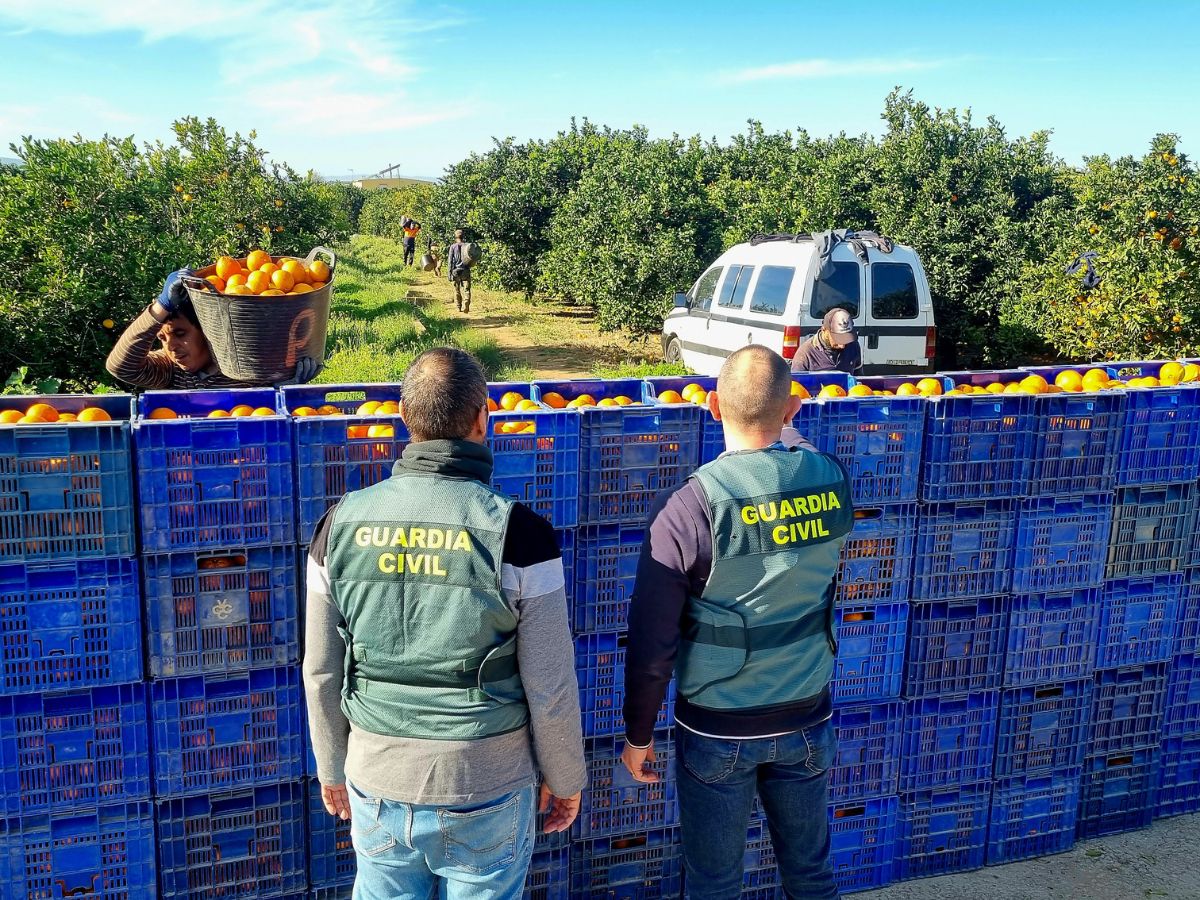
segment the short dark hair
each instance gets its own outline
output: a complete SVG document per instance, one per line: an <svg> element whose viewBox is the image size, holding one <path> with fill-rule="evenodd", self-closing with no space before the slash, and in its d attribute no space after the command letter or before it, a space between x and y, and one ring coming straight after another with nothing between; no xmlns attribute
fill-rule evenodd
<svg viewBox="0 0 1200 900"><path fill-rule="evenodd" d="M181 317L185 318L194 326L203 332L193 303L190 298L185 298L177 303L174 309L168 316L168 321Z"/></svg>
<svg viewBox="0 0 1200 900"><path fill-rule="evenodd" d="M407 370L402 384L403 418L415 440L459 440L465 438L473 429L480 411L487 405L487 384L483 367L473 355L457 348L440 347L428 350L416 358Z"/></svg>
<svg viewBox="0 0 1200 900"><path fill-rule="evenodd" d="M780 354L762 345L751 344L740 348L727 358L719 373L717 387L722 418L742 427L769 429L781 425L791 393L791 380L790 367Z"/></svg>

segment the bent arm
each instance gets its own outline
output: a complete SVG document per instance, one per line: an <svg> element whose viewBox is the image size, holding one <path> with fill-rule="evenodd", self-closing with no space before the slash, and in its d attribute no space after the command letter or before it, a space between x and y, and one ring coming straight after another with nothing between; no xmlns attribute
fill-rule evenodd
<svg viewBox="0 0 1200 900"><path fill-rule="evenodd" d="M140 388L157 389L169 388L172 384L175 365L165 351L151 349L163 323L152 312L153 306L149 306L125 329L107 358L106 369L118 380Z"/></svg>

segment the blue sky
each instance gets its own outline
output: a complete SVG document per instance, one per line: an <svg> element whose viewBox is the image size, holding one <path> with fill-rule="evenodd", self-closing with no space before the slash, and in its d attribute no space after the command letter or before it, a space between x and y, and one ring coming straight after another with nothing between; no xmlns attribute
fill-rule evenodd
<svg viewBox="0 0 1200 900"><path fill-rule="evenodd" d="M1051 128L1053 151L1073 163L1092 153L1142 153L1156 131L1176 131L1192 153L1200 139L1200 0L1162 4L1141 2L855 3L606 2L409 3L402 0L0 0L0 156L21 136L132 134L145 141L168 137L171 120L186 115L213 116L229 129L256 130L260 146L299 169L344 176L398 162L404 175L434 175L471 151L487 149L493 136L549 137L575 116L618 127L644 123L653 134L694 133L726 139L753 117L773 129L804 127L814 134L878 132L884 97L900 84L933 106L971 107L979 120L994 114L1013 136Z"/></svg>

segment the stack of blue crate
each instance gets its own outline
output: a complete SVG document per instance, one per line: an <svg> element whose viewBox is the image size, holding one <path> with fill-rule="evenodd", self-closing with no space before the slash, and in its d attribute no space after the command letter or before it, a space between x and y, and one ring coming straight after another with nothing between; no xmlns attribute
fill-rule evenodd
<svg viewBox="0 0 1200 900"><path fill-rule="evenodd" d="M0 425L0 617L5 638L0 666L0 879L9 898L85 895L105 899L154 895L154 839L142 650L130 440L131 397L118 395L2 397L0 410L23 410L42 401L64 414L97 407L109 415L109 421Z"/></svg>
<svg viewBox="0 0 1200 900"><path fill-rule="evenodd" d="M134 435L137 454L152 751L160 897L286 897L306 889L302 700L298 666L298 621L292 433L274 390L148 393L141 395ZM229 414L237 405L260 411L253 415L210 416L215 409ZM172 410L177 418L149 418L159 407Z"/></svg>

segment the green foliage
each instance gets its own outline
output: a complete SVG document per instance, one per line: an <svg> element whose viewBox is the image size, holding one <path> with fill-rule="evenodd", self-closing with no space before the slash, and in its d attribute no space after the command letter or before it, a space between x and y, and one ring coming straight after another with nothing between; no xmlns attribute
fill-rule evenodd
<svg viewBox="0 0 1200 900"><path fill-rule="evenodd" d="M314 192L326 202L335 212L336 217L332 225L341 234L354 234L360 231L360 215L367 197L367 192L352 184L340 182L325 182L314 185Z"/></svg>
<svg viewBox="0 0 1200 900"><path fill-rule="evenodd" d="M215 122L188 118L175 123L175 143L137 146L132 138L37 140L29 138L13 149L24 165L0 170L0 322L0 373L27 366L34 379L54 373L87 387L107 377L102 365L118 329L158 294L163 278L176 268L206 264L222 253L243 254L257 245L276 253L304 254L316 244L326 244L345 237L333 196L281 164L268 165L252 138L226 132Z"/></svg>
<svg viewBox="0 0 1200 900"><path fill-rule="evenodd" d="M1024 272L1022 298L1017 313L1044 334L1057 352L1073 360L1169 358L1200 356L1200 284L1197 279L1200 243L1200 190L1197 186L1195 165L1178 149L1175 135L1159 135L1141 160L1128 156L1113 160L1106 156L1090 158L1076 183L1077 206L1056 230L1057 240L1042 259L1032 258ZM1091 290L1082 285L1083 270L1068 275L1064 270L1085 252L1094 252L1099 285Z"/></svg>
<svg viewBox="0 0 1200 900"><path fill-rule="evenodd" d="M7 377L0 389L0 395L17 395L54 394L60 390L61 383L59 379L53 378L41 379L34 383L28 382L29 372L28 367L21 367Z"/></svg>
<svg viewBox="0 0 1200 900"><path fill-rule="evenodd" d="M398 242L403 238L401 220L406 215L422 224L421 239L432 238L428 223L430 215L430 203L435 191L435 184L414 182L395 189L384 188L368 192L362 207L358 230L363 234L389 238Z"/></svg>

